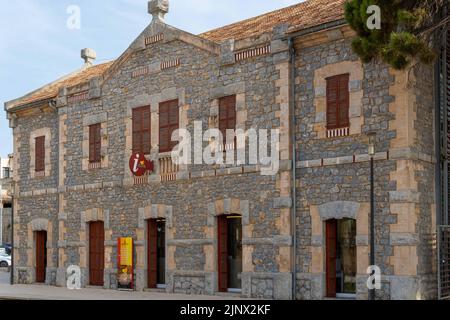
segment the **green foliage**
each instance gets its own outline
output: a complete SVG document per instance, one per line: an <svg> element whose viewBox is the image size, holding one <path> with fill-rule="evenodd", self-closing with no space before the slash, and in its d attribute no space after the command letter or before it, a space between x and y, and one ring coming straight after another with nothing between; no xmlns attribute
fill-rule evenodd
<svg viewBox="0 0 450 320"><path fill-rule="evenodd" d="M357 35L352 43L352 47L355 53L360 57L363 62L367 63L377 58L381 58L385 62L389 64L396 69L403 69L407 67L414 58L418 58L421 62L429 64L433 62L435 54L425 41L418 36L416 31L423 25L428 16L428 12L423 8L412 8L406 4L407 1L397 0L350 0L345 5L345 17L350 26L356 31ZM381 28L372 30L368 28L367 22L371 15L367 13L367 8L372 5L377 5L381 11Z"/></svg>

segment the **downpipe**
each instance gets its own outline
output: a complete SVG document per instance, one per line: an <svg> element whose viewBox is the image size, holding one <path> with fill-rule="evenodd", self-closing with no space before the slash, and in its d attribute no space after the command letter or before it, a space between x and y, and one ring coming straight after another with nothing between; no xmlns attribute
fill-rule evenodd
<svg viewBox="0 0 450 320"><path fill-rule="evenodd" d="M297 263L296 265L297 254L296 256L297 242L296 211L296 161L296 143L295 130L296 126L295 107L295 56L296 54L293 37L288 38L291 71L290 72L290 97L289 101L290 107L290 131L292 154L292 189L291 193L292 203L291 226L292 234L292 300L296 300L297 285L296 276L297 271L296 269Z"/></svg>

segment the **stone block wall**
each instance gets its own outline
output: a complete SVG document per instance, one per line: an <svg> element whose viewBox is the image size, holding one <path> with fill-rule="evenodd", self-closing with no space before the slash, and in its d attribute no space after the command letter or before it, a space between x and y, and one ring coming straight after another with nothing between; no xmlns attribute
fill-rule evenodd
<svg viewBox="0 0 450 320"><path fill-rule="evenodd" d="M376 63L362 64L352 52L349 40L343 39L320 45L302 47L297 51L296 70L296 80L297 155L298 159L297 186L297 299L321 299L326 295L324 251L324 221L331 218L351 218L351 209L342 207L342 203L349 202L363 210L356 215L357 231L357 299L367 299L366 272L369 261L369 231L368 218L370 214L369 158L367 154L367 132L373 131L377 133L376 144L375 167L376 242L375 247L376 263L382 270L382 289L376 292L379 299L411 299L432 297L436 292L434 286L433 260L435 256L432 238L435 231L434 186L434 159L432 82L425 79L433 79L431 70L418 64L403 72L395 72L385 65ZM323 84L326 77L350 72L350 126L349 135L327 138L324 115ZM318 209L324 206L331 207L331 215L323 217Z"/></svg>
<svg viewBox="0 0 450 320"><path fill-rule="evenodd" d="M11 222L12 224L11 215L12 213L11 208L0 208L3 212L2 217L2 240L1 238L2 243L6 243L11 244L12 242L12 227Z"/></svg>
<svg viewBox="0 0 450 320"><path fill-rule="evenodd" d="M168 292L213 294L218 290L217 275L217 215L241 214L243 223L243 251L242 294L247 297L286 299L290 297L292 283L291 266L292 239L290 226L291 204L290 192L289 98L288 89L289 69L287 47L278 47L276 52L237 61L233 53L225 62L218 46L209 44L181 31L156 24L143 33L103 78L101 85L96 81L60 90L57 108L44 114L18 117L15 135L21 139L17 145L19 156L16 245L18 256L16 282L33 284L35 261L34 232L44 228L49 234L47 283L65 286L65 269L72 264L82 268L82 286L89 284L87 222L103 220L105 227L105 288L116 288L117 237L131 236L135 240L136 290L147 288L146 235L146 219L160 217L165 218L167 227L166 271ZM131 153L130 110L134 107L150 105L152 113L152 161L159 158L158 119L159 102L178 98L180 105L180 121L192 134L195 121L201 120L205 131L211 123L211 108L219 97L237 94L237 122L240 129L280 129L281 170L276 175L261 175L259 166L237 165L187 165L182 168L175 181L160 181L158 167L147 183L136 185L129 172L128 163ZM30 132L47 127L52 140L48 147L51 161L50 175L37 179L30 178ZM102 164L92 169L86 164L86 127L96 122L102 122ZM166 35L146 44L144 40L161 32Z"/></svg>
<svg viewBox="0 0 450 320"><path fill-rule="evenodd" d="M395 72L385 65L378 63L362 64L352 51L349 38L304 42L298 47L295 62L295 97L289 94L291 72L287 42L280 39L283 28L275 28L273 34L260 37L251 42L265 50L256 50L246 41L228 41L219 46L156 21L144 31L102 77L60 90L56 108L45 106L29 114L23 113L15 120L14 137L16 178L15 221L16 283L34 283L35 264L34 231L48 231L47 283L65 286L67 266L78 265L82 268L82 285L89 284L87 223L102 220L105 226L105 259L104 288L117 288L117 238L130 236L135 240L136 290L147 288L147 240L146 219L166 218L166 292L197 294L214 294L218 291L217 215L241 214L243 227L243 250L242 295L247 298L290 299L295 277L298 299L322 299L325 294L325 243L324 222L328 219L352 218L357 220L357 299L367 299L366 272L369 261L369 157L367 153L367 131L377 131L375 164L376 238L376 263L382 270L382 289L376 293L380 299L432 298L435 292L434 235L433 131L431 70L418 64L405 72ZM159 153L159 103L177 98L180 105L180 124L194 134L194 121L202 120L202 130L217 126L217 99L234 93L237 98L237 125L239 129L280 129L280 169L276 175L261 175L259 165L182 165L174 181L161 181L158 159L167 155ZM133 108L147 105L151 107L152 147L150 157L156 164L155 172L139 183L129 174L128 163L131 152L131 112ZM347 135L331 133L326 129L326 77L350 73L350 124ZM46 174L42 178L31 175L33 133L48 135ZM102 160L99 166L91 167L87 160L87 125L101 122L102 142ZM297 211L292 211L292 149L290 137L290 99L295 101L295 128ZM296 261L293 260L292 214L295 214L295 227L297 236ZM243 58L249 49L251 58Z"/></svg>

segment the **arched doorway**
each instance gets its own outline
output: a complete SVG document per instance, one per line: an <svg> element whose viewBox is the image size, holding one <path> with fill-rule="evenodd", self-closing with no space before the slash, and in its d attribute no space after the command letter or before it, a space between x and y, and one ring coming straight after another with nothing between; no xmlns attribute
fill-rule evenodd
<svg viewBox="0 0 450 320"><path fill-rule="evenodd" d="M327 297L352 298L356 293L356 275L357 271L356 238L356 220L347 218L341 219L331 219L326 221L326 285Z"/></svg>
<svg viewBox="0 0 450 320"><path fill-rule="evenodd" d="M222 215L217 217L218 221L218 276L219 292L240 292L242 287L241 281L242 265L242 216L238 215Z"/></svg>

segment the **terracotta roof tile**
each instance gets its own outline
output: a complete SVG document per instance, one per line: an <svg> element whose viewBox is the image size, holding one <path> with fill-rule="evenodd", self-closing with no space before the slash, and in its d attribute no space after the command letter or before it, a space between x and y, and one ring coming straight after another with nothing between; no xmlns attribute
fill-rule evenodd
<svg viewBox="0 0 450 320"><path fill-rule="evenodd" d="M96 76L100 76L110 67L113 62L110 62L101 64L88 67L75 72L44 86L41 88L13 102L11 107L23 105L34 102L51 99L56 97L58 93L59 89L68 86L74 86L88 81Z"/></svg>
<svg viewBox="0 0 450 320"><path fill-rule="evenodd" d="M271 32L274 26L281 24L289 24L291 31L296 31L330 22L339 20L344 18L344 4L347 0L309 0L295 5L271 12L252 18L209 31L200 35L200 37L217 42L221 42L228 39L243 39L259 35L267 32Z"/></svg>
<svg viewBox="0 0 450 320"><path fill-rule="evenodd" d="M290 24L289 32L293 32L326 23L339 20L344 17L344 3L348 0L309 0L289 7L271 12L210 31L199 35L201 37L216 42L221 42L228 39L243 39L259 35L267 32L271 32L274 26L281 24ZM87 81L94 77L103 75L115 61L113 61L89 67L73 73L41 88L23 97L9 103L10 107L13 107L27 104L56 97L60 88L67 86L73 86Z"/></svg>

